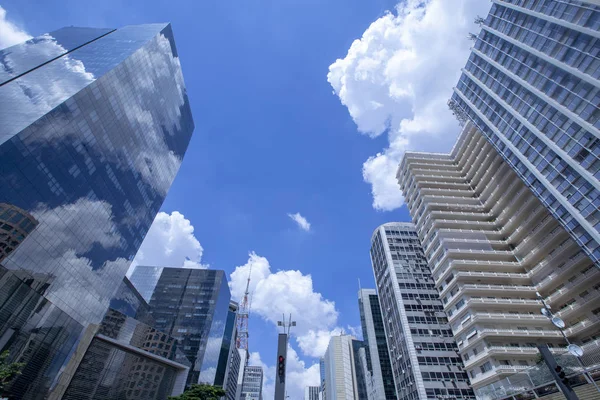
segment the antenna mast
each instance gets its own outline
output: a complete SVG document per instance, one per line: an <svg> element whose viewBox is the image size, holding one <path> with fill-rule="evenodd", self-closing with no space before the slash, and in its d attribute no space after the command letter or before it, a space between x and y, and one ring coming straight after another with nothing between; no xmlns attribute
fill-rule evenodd
<svg viewBox="0 0 600 400"><path fill-rule="evenodd" d="M249 306L249 289L251 274L252 265L250 265L250 269L247 281L247 284L244 296L240 307L238 312L237 321L237 329L238 335L237 334L236 348L246 350L246 353L248 353L248 328ZM245 366L248 362L248 357L246 357Z"/></svg>

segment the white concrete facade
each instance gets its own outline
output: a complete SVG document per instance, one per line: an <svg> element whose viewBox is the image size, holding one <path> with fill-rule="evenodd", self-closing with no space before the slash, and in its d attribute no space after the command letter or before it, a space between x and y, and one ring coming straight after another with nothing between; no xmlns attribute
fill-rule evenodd
<svg viewBox="0 0 600 400"><path fill-rule="evenodd" d="M406 153L399 168L397 176L420 239L462 357L474 388L481 387L535 364L538 354L536 345L543 342L558 347L562 342L561 334L540 311L539 293L568 327L565 332L573 342L581 344L600 338L600 272L591 260L477 129L468 123L450 154Z"/></svg>

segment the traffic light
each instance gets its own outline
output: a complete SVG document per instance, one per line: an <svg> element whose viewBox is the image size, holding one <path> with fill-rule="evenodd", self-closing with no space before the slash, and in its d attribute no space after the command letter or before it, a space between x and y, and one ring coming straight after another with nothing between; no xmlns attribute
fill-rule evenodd
<svg viewBox="0 0 600 400"><path fill-rule="evenodd" d="M282 377L285 375L285 359L281 354L278 358L278 374L281 378Z"/></svg>
<svg viewBox="0 0 600 400"><path fill-rule="evenodd" d="M561 381L564 385L569 386L569 380L566 376L566 374L562 366L558 365L555 368L555 370L558 376L561 380Z"/></svg>

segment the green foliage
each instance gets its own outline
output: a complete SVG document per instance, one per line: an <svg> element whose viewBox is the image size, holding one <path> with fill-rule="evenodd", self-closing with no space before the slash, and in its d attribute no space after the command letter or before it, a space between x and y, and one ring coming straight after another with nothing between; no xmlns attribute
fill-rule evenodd
<svg viewBox="0 0 600 400"><path fill-rule="evenodd" d="M9 356L9 351L6 351L0 354L0 394L3 393L5 385L6 385L15 377L20 374L23 367L25 363L12 363L8 364L6 361Z"/></svg>
<svg viewBox="0 0 600 400"><path fill-rule="evenodd" d="M225 395L226 393L221 387L204 384L196 384L191 386L191 388L187 390L182 394L178 396L173 397L169 397L168 400L217 400Z"/></svg>

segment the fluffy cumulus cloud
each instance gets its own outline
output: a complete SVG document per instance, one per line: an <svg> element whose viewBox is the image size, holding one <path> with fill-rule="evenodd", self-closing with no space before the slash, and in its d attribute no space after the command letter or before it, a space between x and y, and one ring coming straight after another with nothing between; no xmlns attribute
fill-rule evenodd
<svg viewBox="0 0 600 400"><path fill-rule="evenodd" d="M304 388L307 386L315 386L319 385L319 363L315 362L310 365L301 360L293 347L288 346L286 369L286 390L291 399L300 399L304 398ZM269 399L274 397L275 379L276 372L275 365L269 366L262 361L259 353L253 352L250 356L249 365L262 366L264 371L263 388L263 398Z"/></svg>
<svg viewBox="0 0 600 400"><path fill-rule="evenodd" d="M233 299L239 300L243 297L250 271L251 275L250 289L251 297L251 312L274 324L281 319L282 314L292 314L292 318L297 321L297 325L292 332L298 346L304 355L312 357L321 357L325 352L331 335L340 333L341 329L338 325L338 313L333 302L326 299L319 293L314 291L311 276L296 270L281 270L273 272L267 259L252 252L246 264L239 266L230 274L230 286Z"/></svg>
<svg viewBox="0 0 600 400"><path fill-rule="evenodd" d="M190 268L205 268L208 266L201 264L201 258L204 250L194 234L194 228L190 221L181 213L175 211L170 214L163 212L158 213L145 238L132 264L131 272L136 265L153 266L183 267Z"/></svg>
<svg viewBox="0 0 600 400"><path fill-rule="evenodd" d="M300 214L301 213L296 213L294 214L288 213L288 217L295 221L300 228L305 231L310 231L311 225L307 220L307 219Z"/></svg>
<svg viewBox="0 0 600 400"><path fill-rule="evenodd" d="M345 57L336 61L330 66L327 78L340 100L346 107L361 133L374 137L387 133L389 146L363 163L363 179L372 186L373 206L379 210L391 210L403 205L403 199L394 176L400 160L406 150L427 151L448 151L457 136L459 128L447 107L447 102L466 62L472 42L467 39L468 33L480 29L473 23L476 15L486 15L490 6L490 2L478 0L409 0L398 3L395 13L388 13L371 24L361 37L353 42Z"/></svg>
<svg viewBox="0 0 600 400"><path fill-rule="evenodd" d="M0 50L25 41L31 38L27 33L8 20L7 19L7 13L5 9L0 6Z"/></svg>

